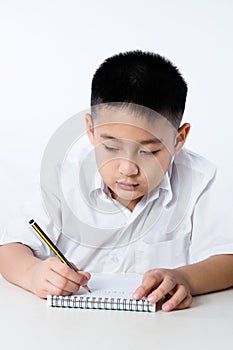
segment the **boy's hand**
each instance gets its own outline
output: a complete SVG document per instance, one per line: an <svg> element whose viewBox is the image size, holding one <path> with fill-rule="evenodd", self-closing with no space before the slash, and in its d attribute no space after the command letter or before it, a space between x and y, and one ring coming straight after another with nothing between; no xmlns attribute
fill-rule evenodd
<svg viewBox="0 0 233 350"><path fill-rule="evenodd" d="M70 267L64 264L56 257L52 257L47 259L43 261L38 261L30 267L28 272L31 283L31 290L37 295L42 298L46 298L47 294L56 295L70 295L77 292L82 285L86 285L91 275L87 272L77 272L73 271Z"/></svg>
<svg viewBox="0 0 233 350"><path fill-rule="evenodd" d="M141 286L140 285L134 293L132 297L136 300L146 297L152 303L154 303L165 297L168 293L171 296L169 300L165 302L162 306L163 311L170 311L176 309L181 309L186 308L190 306L192 302L192 298L189 285L187 281L181 272L177 270L169 269L152 269L144 274Z"/></svg>

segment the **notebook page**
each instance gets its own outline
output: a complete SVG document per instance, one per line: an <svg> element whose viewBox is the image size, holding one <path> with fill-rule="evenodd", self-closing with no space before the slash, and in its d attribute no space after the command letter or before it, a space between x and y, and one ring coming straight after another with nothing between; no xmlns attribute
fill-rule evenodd
<svg viewBox="0 0 233 350"><path fill-rule="evenodd" d="M131 276L103 274L99 275L93 275L88 283L88 287L92 290L90 295L85 289L81 288L77 294L78 295L88 296L95 297L122 298L132 298L132 295L136 288L140 286L142 278L142 276L136 275Z"/></svg>

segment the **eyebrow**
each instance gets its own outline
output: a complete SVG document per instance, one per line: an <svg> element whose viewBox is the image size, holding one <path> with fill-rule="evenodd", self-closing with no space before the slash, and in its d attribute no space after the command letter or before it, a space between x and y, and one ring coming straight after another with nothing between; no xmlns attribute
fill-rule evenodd
<svg viewBox="0 0 233 350"><path fill-rule="evenodd" d="M139 141L139 143L143 145L154 144L158 144L163 142L163 140L161 139L155 138L151 138L153 139L148 139ZM104 134L100 134L100 138L101 137L104 139L109 140L113 140L118 142L122 142L121 139L119 139L110 135L103 133Z"/></svg>

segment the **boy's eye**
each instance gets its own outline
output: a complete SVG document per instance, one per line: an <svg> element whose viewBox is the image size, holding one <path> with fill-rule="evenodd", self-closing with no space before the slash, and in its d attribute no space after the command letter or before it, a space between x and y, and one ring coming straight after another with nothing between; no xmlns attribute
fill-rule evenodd
<svg viewBox="0 0 233 350"><path fill-rule="evenodd" d="M144 155L154 155L159 151L149 151L141 150L140 153Z"/></svg>
<svg viewBox="0 0 233 350"><path fill-rule="evenodd" d="M106 150L111 152L118 151L118 148L108 146L105 144L103 144Z"/></svg>

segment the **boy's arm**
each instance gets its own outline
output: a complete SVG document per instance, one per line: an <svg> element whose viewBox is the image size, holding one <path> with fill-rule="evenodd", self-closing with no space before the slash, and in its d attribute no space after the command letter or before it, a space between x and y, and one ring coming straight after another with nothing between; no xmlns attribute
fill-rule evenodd
<svg viewBox="0 0 233 350"><path fill-rule="evenodd" d="M55 257L49 258L45 260L41 260L35 257L31 249L26 245L19 243L11 243L0 246L0 272L6 280L32 292L42 298L46 298L46 295L50 294L59 295L69 295L78 291L80 285L86 285L90 277L90 274L83 272L75 272L66 265L62 263L59 259Z"/></svg>
<svg viewBox="0 0 233 350"><path fill-rule="evenodd" d="M216 255L197 263L180 267L175 269L153 269L145 273L141 286L137 289L133 295L134 299L140 299L146 295L151 302L156 302L164 297L168 294L170 294L171 298L163 304L163 311L169 311L175 309L182 309L190 306L192 301L192 296L225 289L233 286L233 255L223 254L221 255Z"/></svg>
<svg viewBox="0 0 233 350"><path fill-rule="evenodd" d="M216 255L197 263L181 267L176 269L178 271L182 274L188 282L190 289L192 295L198 295L210 292L226 289L233 286L233 254L222 254L220 255Z"/></svg>
<svg viewBox="0 0 233 350"><path fill-rule="evenodd" d="M18 243L10 243L5 245L0 246L0 272L4 278L10 282L20 286L26 289L31 291L30 281L31 280L27 278L28 272L32 266L40 260L34 256L32 250L28 246Z"/></svg>

